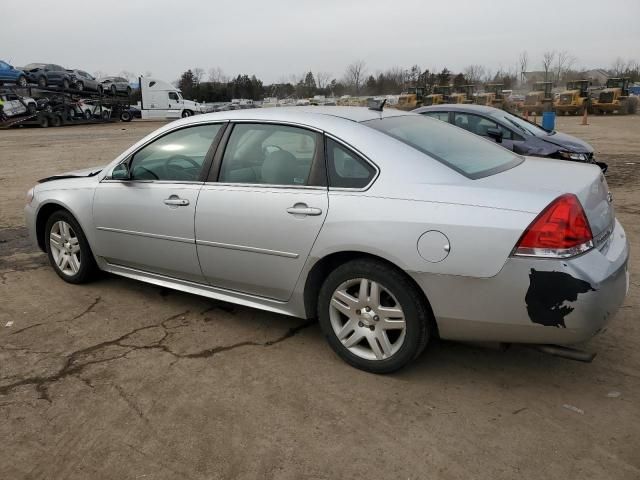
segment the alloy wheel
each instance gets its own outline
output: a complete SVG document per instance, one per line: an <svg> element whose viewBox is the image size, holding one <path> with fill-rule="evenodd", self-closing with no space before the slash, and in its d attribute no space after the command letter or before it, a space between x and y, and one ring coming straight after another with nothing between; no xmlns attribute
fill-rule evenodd
<svg viewBox="0 0 640 480"><path fill-rule="evenodd" d="M70 224L61 220L54 223L50 231L49 242L50 249L56 266L64 275L73 276L79 272L81 263L80 254L81 252L79 240Z"/></svg>
<svg viewBox="0 0 640 480"><path fill-rule="evenodd" d="M405 341L406 333L406 323L403 308L394 295L383 284L364 278L358 278L344 281L334 292L331 298L329 316L331 325L337 338L352 354L367 360L384 360L389 358L399 351Z"/></svg>

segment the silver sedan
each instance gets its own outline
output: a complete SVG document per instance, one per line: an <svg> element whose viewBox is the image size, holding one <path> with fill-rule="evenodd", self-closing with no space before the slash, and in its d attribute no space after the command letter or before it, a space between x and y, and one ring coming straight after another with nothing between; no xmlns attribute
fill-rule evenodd
<svg viewBox="0 0 640 480"><path fill-rule="evenodd" d="M328 341L337 354L353 366L377 373L395 371L419 356L431 338L544 345L567 345L585 341L601 330L623 303L628 287L628 244L623 227L616 221L607 182L597 166L520 156L452 125L406 112L343 107L303 107L232 111L201 115L167 124L128 149L107 166L45 178L27 194L26 221L34 243L47 253L55 272L68 283L86 282L99 270L220 300L304 318L317 318Z"/></svg>

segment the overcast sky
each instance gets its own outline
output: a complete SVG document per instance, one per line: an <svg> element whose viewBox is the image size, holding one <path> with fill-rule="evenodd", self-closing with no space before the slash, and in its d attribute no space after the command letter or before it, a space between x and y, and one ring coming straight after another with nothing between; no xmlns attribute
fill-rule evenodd
<svg viewBox="0 0 640 480"><path fill-rule="evenodd" d="M324 71L339 79L348 64L357 59L365 60L368 74L394 66L408 67L416 63L424 68L460 71L468 64L481 64L491 69L516 67L519 52L526 50L529 55L529 70L540 69L542 53L547 50L566 50L576 58L576 67L609 67L616 57L640 59L640 0L467 0L445 1L410 0L392 1L370 0L190 0L28 1L0 0L4 16L0 28L0 58L19 66L32 62L50 62L94 72L99 71L112 74L125 70L138 74L150 72L156 77L171 81L190 67L210 68L218 66L228 75L255 74L267 84L306 71Z"/></svg>

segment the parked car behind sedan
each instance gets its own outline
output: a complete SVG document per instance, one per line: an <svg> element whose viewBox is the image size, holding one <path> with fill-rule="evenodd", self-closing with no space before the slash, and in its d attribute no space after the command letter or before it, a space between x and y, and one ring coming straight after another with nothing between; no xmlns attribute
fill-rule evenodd
<svg viewBox="0 0 640 480"><path fill-rule="evenodd" d="M490 106L441 104L441 105L422 107L414 110L414 112L444 121L496 142L518 154L552 158L588 163L598 164L604 172L608 168L606 163L596 161L593 146L575 137L555 131L547 131L533 123L511 113Z"/></svg>
<svg viewBox="0 0 640 480"><path fill-rule="evenodd" d="M94 77L88 73L84 71L75 69L67 69L67 71L71 77L71 83L73 87L77 90L84 91L82 90L94 91L100 93L102 92L103 88L102 84Z"/></svg>
<svg viewBox="0 0 640 480"><path fill-rule="evenodd" d="M21 68L26 73L28 82L36 84L42 88L49 86L59 86L68 89L71 84L71 76L64 67L56 64L36 63L31 63Z"/></svg>
<svg viewBox="0 0 640 480"><path fill-rule="evenodd" d="M27 78L25 73L21 70L14 67L6 62L0 60L0 85L7 83L14 83L21 87L27 87Z"/></svg>
<svg viewBox="0 0 640 480"><path fill-rule="evenodd" d="M28 192L25 216L32 241L48 254L53 270L69 283L87 282L98 269L158 285L273 312L318 320L331 347L347 363L377 373L394 371L415 359L434 336L454 340L566 345L585 341L600 331L623 303L628 287L628 243L623 228L615 218L605 178L595 165L521 156L444 122L397 110L374 111L361 107L285 107L205 114L168 123L127 150L106 166L46 178Z"/></svg>
<svg viewBox="0 0 640 480"><path fill-rule="evenodd" d="M128 96L131 92L131 88L127 79L120 77L111 76L109 77L104 77L97 80L102 86L103 90L110 92L113 96L119 92L127 93Z"/></svg>

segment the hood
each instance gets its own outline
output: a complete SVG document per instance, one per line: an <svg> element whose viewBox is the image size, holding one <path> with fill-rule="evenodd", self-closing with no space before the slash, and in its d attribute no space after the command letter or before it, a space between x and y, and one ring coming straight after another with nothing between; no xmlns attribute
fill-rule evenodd
<svg viewBox="0 0 640 480"><path fill-rule="evenodd" d="M38 183L42 183L54 180L72 178L81 178L92 177L98 174L103 170L104 166L99 166L85 169L77 170L58 174L38 180Z"/></svg>
<svg viewBox="0 0 640 480"><path fill-rule="evenodd" d="M544 136L537 137L547 142L576 153L589 153L594 151L593 147L589 144L573 136L558 132Z"/></svg>

